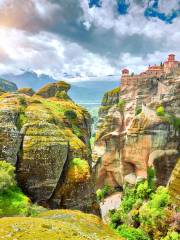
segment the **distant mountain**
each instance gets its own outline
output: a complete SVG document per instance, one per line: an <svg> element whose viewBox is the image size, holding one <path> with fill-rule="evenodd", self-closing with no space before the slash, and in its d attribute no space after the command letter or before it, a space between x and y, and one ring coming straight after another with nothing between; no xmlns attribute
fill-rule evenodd
<svg viewBox="0 0 180 240"><path fill-rule="evenodd" d="M13 92L17 90L17 87L15 83L8 81L4 79L0 78L0 89L4 91L11 92Z"/></svg>
<svg viewBox="0 0 180 240"><path fill-rule="evenodd" d="M28 71L30 72L25 72L19 75L8 74L3 76L4 78L9 80L15 83L18 87L19 88L25 88L23 87L33 88L34 90L38 90L40 88L44 85L48 83L55 82L56 80L51 77L47 75L41 74L43 75L38 75L34 72L32 72Z"/></svg>
<svg viewBox="0 0 180 240"><path fill-rule="evenodd" d="M79 79L76 83L72 77L68 79L68 77L65 81L69 82L72 86L69 92L70 97L76 102L80 104L86 105L87 104L100 104L102 98L105 92L113 88L118 87L119 84L118 77L108 76L107 77L97 78L93 78L93 80L85 79ZM58 81L53 78L47 75L38 75L34 72L27 71L19 75L7 74L9 75L4 75L3 78L7 79L17 84L18 88L23 88L25 87L32 88L36 91L43 86L48 83L51 83L56 81Z"/></svg>

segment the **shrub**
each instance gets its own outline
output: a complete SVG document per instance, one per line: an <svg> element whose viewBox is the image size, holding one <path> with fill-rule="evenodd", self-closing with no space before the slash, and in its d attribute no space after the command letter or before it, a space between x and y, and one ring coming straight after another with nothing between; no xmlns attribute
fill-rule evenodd
<svg viewBox="0 0 180 240"><path fill-rule="evenodd" d="M25 98L23 97L19 97L19 104L23 106L27 106L27 103Z"/></svg>
<svg viewBox="0 0 180 240"><path fill-rule="evenodd" d="M98 189L96 192L97 200L100 201L101 201L106 197L113 192L113 189L108 185L103 185L105 186L101 189Z"/></svg>
<svg viewBox="0 0 180 240"><path fill-rule="evenodd" d="M15 173L14 175L15 168L10 164L4 161L0 161L0 192L2 192L15 185Z"/></svg>
<svg viewBox="0 0 180 240"><path fill-rule="evenodd" d="M0 217L4 216L23 215L27 215L30 204L29 198L24 195L20 189L16 186L7 189L0 194Z"/></svg>
<svg viewBox="0 0 180 240"><path fill-rule="evenodd" d="M25 196L21 190L17 185L16 181L15 180L15 172L14 174L15 169L11 164L4 161L0 161L0 217L6 216L23 215L23 216L30 215L34 216L39 213L38 212L42 211L43 208L36 205L31 205L30 200L27 196Z"/></svg>
<svg viewBox="0 0 180 240"><path fill-rule="evenodd" d="M126 103L126 100L122 99L120 99L118 104L116 105L119 107L120 111L124 111Z"/></svg>
<svg viewBox="0 0 180 240"><path fill-rule="evenodd" d="M77 119L77 115L75 111L71 110L67 110L67 112L66 110L64 114L65 116L66 117L70 120L76 120Z"/></svg>
<svg viewBox="0 0 180 240"><path fill-rule="evenodd" d="M179 240L180 238L180 234L178 232L172 231L173 232L168 232L167 236L163 238L160 239L162 240Z"/></svg>
<svg viewBox="0 0 180 240"><path fill-rule="evenodd" d="M147 232L153 234L154 237L157 232L159 232L160 235L161 233L162 232L166 233L165 232L167 228L167 223L165 220L166 213L166 209L165 209L167 206L169 201L169 197L167 189L164 187L159 187L156 192L152 195L152 199L143 205L140 209L140 214L139 216L142 228Z"/></svg>
<svg viewBox="0 0 180 240"><path fill-rule="evenodd" d="M77 182L75 183L83 182L89 179L90 177L90 168L88 162L84 159L78 158L74 158L70 163L67 175L68 180L71 182Z"/></svg>
<svg viewBox="0 0 180 240"><path fill-rule="evenodd" d="M163 106L159 106L158 108L157 106L156 113L158 116L164 116L165 114L165 110Z"/></svg>
<svg viewBox="0 0 180 240"><path fill-rule="evenodd" d="M137 107L135 111L135 115L137 115L141 113L142 112L142 108L141 107Z"/></svg>
<svg viewBox="0 0 180 240"><path fill-rule="evenodd" d="M81 137L83 136L82 130L76 125L74 124L72 124L72 128L73 132L76 136L80 138Z"/></svg>
<svg viewBox="0 0 180 240"><path fill-rule="evenodd" d="M16 215L20 214L25 215L27 214L29 205L30 205L29 198L25 196L17 186L15 179L15 172L14 174L15 169L12 165L6 162L2 161L0 163L0 216L9 216Z"/></svg>
<svg viewBox="0 0 180 240"><path fill-rule="evenodd" d="M136 229L131 227L125 226L127 225L123 225L119 227L118 227L117 231L120 236L123 237L128 240L150 240L149 236L142 230L140 229Z"/></svg>
<svg viewBox="0 0 180 240"><path fill-rule="evenodd" d="M55 95L56 98L63 100L70 100L69 96L68 96L66 91L57 91L57 93Z"/></svg>

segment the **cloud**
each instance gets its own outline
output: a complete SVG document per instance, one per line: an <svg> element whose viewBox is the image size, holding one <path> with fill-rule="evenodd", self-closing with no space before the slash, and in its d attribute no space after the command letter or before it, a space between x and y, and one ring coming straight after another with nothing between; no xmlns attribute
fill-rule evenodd
<svg viewBox="0 0 180 240"><path fill-rule="evenodd" d="M0 0L0 73L5 72L18 72L21 68L33 70L39 73L46 73L59 79L64 73L75 76L96 76L114 74L118 75L122 67L127 67L136 72L141 71L147 64L158 63L165 58L169 52L174 52L180 59L180 49L179 45L180 33L180 19L178 15L173 18L172 24L168 24L157 16L145 16L146 9L149 8L158 13L162 13L168 16L179 7L178 0L117 0L66 0Z"/></svg>
<svg viewBox="0 0 180 240"><path fill-rule="evenodd" d="M60 10L60 5L50 2L47 0L17 0L19 1L13 0L1 0L0 9L0 26L12 27L21 29L29 31L37 31L51 26L54 25L54 21L58 18Z"/></svg>
<svg viewBox="0 0 180 240"><path fill-rule="evenodd" d="M7 68L8 71L13 69L14 73L15 71L21 69L29 69L39 73L45 73L57 78L62 78L66 72L68 75L89 76L95 75L96 76L104 74L105 75L114 73L114 68L108 63L107 59L104 59L96 54L89 52L76 43L72 43L64 40L57 36L51 33L43 32L36 34L28 34L24 31L20 30L11 30L7 28L0 29L1 43L1 48L4 55L8 56L9 63L11 66L11 68ZM5 68L1 63L1 72ZM0 58L4 57L0 53Z"/></svg>

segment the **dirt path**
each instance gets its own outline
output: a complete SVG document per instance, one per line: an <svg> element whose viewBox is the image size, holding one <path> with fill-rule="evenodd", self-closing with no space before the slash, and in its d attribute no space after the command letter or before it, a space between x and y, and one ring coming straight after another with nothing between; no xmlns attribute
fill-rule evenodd
<svg viewBox="0 0 180 240"><path fill-rule="evenodd" d="M120 192L116 193L114 193L114 194L104 199L104 201L100 203L101 215L104 222L107 222L108 220L108 216L109 210L116 209L118 208L120 204L121 198L122 193Z"/></svg>

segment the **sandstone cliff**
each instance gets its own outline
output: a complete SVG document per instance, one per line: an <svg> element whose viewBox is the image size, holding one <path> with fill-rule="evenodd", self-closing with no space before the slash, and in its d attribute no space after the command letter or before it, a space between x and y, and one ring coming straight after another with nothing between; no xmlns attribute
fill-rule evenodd
<svg viewBox="0 0 180 240"><path fill-rule="evenodd" d="M16 93L5 93L0 96L0 160L4 160L9 162L16 166L17 179L24 192L34 201L48 207L57 208L62 207L83 210L87 212L93 212L94 202L94 191L93 180L91 176L91 152L89 143L91 122L91 118L88 112L84 109L77 105L68 97L67 92L71 85L59 81L58 83L50 84L44 88L39 90L37 94L30 96L29 91L20 91ZM89 173L85 175L80 166L76 165L76 172L80 175L79 179L69 179L68 174L72 159L79 157L87 164L85 171Z"/></svg>
<svg viewBox="0 0 180 240"><path fill-rule="evenodd" d="M148 166L153 166L156 172L157 184L162 185L166 185L170 177L172 171L180 155L180 136L179 132L180 128L180 68L170 74L159 78L155 77L141 79L138 83L130 82L122 85L119 89L115 89L105 94L99 113L99 120L95 146L93 153L93 157L97 176L97 186L101 188L104 184L108 184L114 187L123 186L125 181L134 183L141 178L146 178L146 175Z"/></svg>

